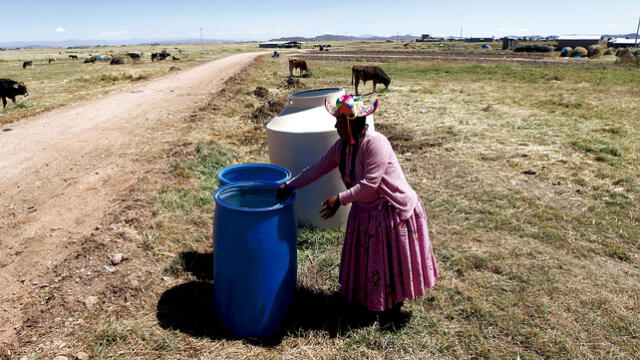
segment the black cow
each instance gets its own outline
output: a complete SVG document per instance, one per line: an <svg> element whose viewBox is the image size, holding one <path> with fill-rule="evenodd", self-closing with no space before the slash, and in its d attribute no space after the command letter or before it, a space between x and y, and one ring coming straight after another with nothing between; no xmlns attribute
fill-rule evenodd
<svg viewBox="0 0 640 360"><path fill-rule="evenodd" d="M3 110L6 106L7 102L6 98L11 99L15 104L16 100L15 97L19 95L28 96L27 88L24 83L8 79L0 79L0 97L2 98L3 106Z"/></svg>
<svg viewBox="0 0 640 360"><path fill-rule="evenodd" d="M151 60L154 61L158 61L165 60L166 58L171 56L171 54L167 52L161 52L159 53L152 53L151 56Z"/></svg>
<svg viewBox="0 0 640 360"><path fill-rule="evenodd" d="M142 56L140 54L136 53L127 53L126 55L135 61L139 61L140 60Z"/></svg>
<svg viewBox="0 0 640 360"><path fill-rule="evenodd" d="M359 81L362 80L366 84L367 81L372 80L373 82L373 92L375 92L377 83L384 84L387 90L392 79L378 66L356 65L352 67L352 85L355 85L355 91L356 95L359 95L358 90Z"/></svg>
<svg viewBox="0 0 640 360"><path fill-rule="evenodd" d="M26 69L28 67L33 67L33 61L24 61L22 67L23 65L23 69Z"/></svg>
<svg viewBox="0 0 640 360"><path fill-rule="evenodd" d="M76 55L68 55L69 58L73 60L78 60L78 56Z"/></svg>

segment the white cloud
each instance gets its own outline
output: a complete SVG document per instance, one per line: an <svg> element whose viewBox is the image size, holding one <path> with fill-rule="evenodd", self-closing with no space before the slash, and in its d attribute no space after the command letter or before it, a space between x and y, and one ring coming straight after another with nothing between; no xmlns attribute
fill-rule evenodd
<svg viewBox="0 0 640 360"><path fill-rule="evenodd" d="M56 32L63 33L67 31L65 29L61 27L58 27L55 30Z"/></svg>
<svg viewBox="0 0 640 360"><path fill-rule="evenodd" d="M127 32L123 30L124 31L106 31L101 33L100 36L104 38L111 39L122 39L126 37L127 33Z"/></svg>

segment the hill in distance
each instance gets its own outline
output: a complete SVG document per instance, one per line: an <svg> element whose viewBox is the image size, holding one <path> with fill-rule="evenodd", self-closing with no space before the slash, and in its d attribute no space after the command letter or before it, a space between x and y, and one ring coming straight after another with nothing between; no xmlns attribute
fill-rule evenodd
<svg viewBox="0 0 640 360"><path fill-rule="evenodd" d="M144 45L157 44L161 45L182 44L198 44L202 41L199 39L134 39L112 40L99 40L95 39L83 40L70 39L59 41L23 41L1 42L0 48L10 49L19 48L59 48L82 47L111 46L140 45ZM212 43L235 42L229 40L207 39L203 39L203 43Z"/></svg>

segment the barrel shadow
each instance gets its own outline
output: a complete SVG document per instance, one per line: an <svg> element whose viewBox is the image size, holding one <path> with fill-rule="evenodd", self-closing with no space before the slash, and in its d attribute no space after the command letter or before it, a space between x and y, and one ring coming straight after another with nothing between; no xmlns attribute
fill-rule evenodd
<svg viewBox="0 0 640 360"><path fill-rule="evenodd" d="M294 336L305 333L309 330L323 330L332 338L347 335L351 330L371 326L377 321L382 331L395 331L405 326L411 318L411 313L401 313L390 317L370 312L362 307L348 304L337 292L330 293L299 286L287 321L282 331L266 339L249 339L244 341L260 346L270 347L279 345L285 336ZM192 336L214 339L235 339L218 325L213 303L213 285L211 281L211 272L213 264L212 254L190 253L183 253L184 269L195 275L200 281L193 281L176 286L164 292L157 303L156 317L160 326L165 329L177 330Z"/></svg>
<svg viewBox="0 0 640 360"><path fill-rule="evenodd" d="M199 280L206 280L211 281L213 278L213 253L201 253L190 251L192 252L183 252L179 255L182 259L183 267L184 271L189 272Z"/></svg>

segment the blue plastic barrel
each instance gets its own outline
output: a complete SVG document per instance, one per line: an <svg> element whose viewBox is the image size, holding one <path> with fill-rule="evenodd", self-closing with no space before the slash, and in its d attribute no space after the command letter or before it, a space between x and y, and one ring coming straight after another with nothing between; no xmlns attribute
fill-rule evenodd
<svg viewBox="0 0 640 360"><path fill-rule="evenodd" d="M281 184L287 181L291 178L291 173L288 169L278 165L262 163L243 163L245 164L240 164L228 166L220 170L217 175L220 182L221 186L237 182L256 181L266 181Z"/></svg>
<svg viewBox="0 0 640 360"><path fill-rule="evenodd" d="M274 182L240 182L222 186L213 193L216 206L214 217L214 305L219 323L230 333L241 338L263 338L280 330L285 320L295 294L297 265L296 244L297 232L293 206L294 195L283 201L278 201L275 195L278 184Z"/></svg>

